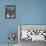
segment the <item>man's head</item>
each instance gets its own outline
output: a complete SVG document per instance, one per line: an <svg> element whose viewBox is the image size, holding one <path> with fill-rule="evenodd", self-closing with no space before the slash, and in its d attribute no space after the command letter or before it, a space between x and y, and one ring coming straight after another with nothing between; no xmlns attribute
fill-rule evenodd
<svg viewBox="0 0 46 46"><path fill-rule="evenodd" d="M7 11L7 15L8 13L11 17L13 13L14 15L13 11L14 13L14 11L10 9Z"/></svg>

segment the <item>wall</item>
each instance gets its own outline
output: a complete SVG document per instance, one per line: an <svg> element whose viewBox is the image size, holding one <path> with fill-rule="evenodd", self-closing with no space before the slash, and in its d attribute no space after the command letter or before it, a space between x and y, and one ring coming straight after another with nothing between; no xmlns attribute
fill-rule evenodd
<svg viewBox="0 0 46 46"><path fill-rule="evenodd" d="M3 43L8 43L8 41L7 37L10 31L11 32L18 32L17 28L17 24L46 24L46 0L8 0L10 1L6 0L0 0L0 44ZM5 5L9 5L7 4L15 4L16 6L16 19L5 19ZM16 42L17 42L17 41L16 40Z"/></svg>

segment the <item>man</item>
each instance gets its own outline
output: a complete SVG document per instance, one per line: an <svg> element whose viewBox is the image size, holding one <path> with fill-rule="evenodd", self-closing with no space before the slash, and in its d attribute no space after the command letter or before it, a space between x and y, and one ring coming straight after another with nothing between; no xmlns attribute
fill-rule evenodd
<svg viewBox="0 0 46 46"><path fill-rule="evenodd" d="M13 7L7 7L6 10L6 18L15 18L15 8Z"/></svg>
<svg viewBox="0 0 46 46"><path fill-rule="evenodd" d="M9 9L7 12L7 16L6 14L7 18L14 18L15 17L14 12L13 10Z"/></svg>

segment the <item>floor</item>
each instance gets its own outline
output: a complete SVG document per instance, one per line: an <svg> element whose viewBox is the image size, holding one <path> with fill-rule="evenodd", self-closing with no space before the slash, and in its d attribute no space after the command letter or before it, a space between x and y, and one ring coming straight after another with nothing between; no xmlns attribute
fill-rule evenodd
<svg viewBox="0 0 46 46"><path fill-rule="evenodd" d="M32 42L31 40L25 41L26 40L21 40L19 44L15 44L14 46L46 46L46 42L44 41L36 41ZM0 46L8 46L8 44L0 44ZM11 45L10 44L10 46L11 46Z"/></svg>
<svg viewBox="0 0 46 46"><path fill-rule="evenodd" d="M20 46L46 46L46 42L44 41L36 41L32 42L31 40L26 41L22 40L21 39Z"/></svg>
<svg viewBox="0 0 46 46"><path fill-rule="evenodd" d="M8 44L0 44L0 46L8 46ZM16 45L9 45L12 46L18 46L18 44L14 44Z"/></svg>

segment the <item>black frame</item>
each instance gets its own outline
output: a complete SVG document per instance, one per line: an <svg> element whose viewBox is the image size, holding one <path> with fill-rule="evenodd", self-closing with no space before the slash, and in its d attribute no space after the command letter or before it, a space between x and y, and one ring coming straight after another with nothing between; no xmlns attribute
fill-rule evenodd
<svg viewBox="0 0 46 46"><path fill-rule="evenodd" d="M5 18L8 19L12 19L16 18L16 6L14 5L6 5L5 8ZM13 6L14 9L14 13L13 11L14 17L7 17L7 10L10 6L11 9Z"/></svg>

